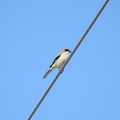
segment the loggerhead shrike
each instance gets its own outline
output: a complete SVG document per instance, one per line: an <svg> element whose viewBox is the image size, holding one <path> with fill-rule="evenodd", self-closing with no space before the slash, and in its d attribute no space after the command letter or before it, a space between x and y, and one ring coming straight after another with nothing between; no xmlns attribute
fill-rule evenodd
<svg viewBox="0 0 120 120"><path fill-rule="evenodd" d="M71 51L69 49L65 48L64 47L56 57L53 62L50 66L50 68L43 77L43 78L47 78L46 77L53 69L57 68L61 68L65 63L68 58L69 53L71 53Z"/></svg>

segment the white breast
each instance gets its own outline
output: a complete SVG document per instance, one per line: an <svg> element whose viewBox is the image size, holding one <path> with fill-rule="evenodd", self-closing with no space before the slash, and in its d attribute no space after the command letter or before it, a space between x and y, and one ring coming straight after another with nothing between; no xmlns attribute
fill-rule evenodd
<svg viewBox="0 0 120 120"><path fill-rule="evenodd" d="M59 69L62 65L64 65L68 57L68 52L63 52L65 53L62 53L60 57L56 62L56 65Z"/></svg>

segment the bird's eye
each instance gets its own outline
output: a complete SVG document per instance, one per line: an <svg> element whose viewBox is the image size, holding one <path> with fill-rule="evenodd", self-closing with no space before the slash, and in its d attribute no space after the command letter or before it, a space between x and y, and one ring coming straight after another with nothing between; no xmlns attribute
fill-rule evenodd
<svg viewBox="0 0 120 120"><path fill-rule="evenodd" d="M67 49L65 49L65 51L70 51Z"/></svg>
<svg viewBox="0 0 120 120"><path fill-rule="evenodd" d="M65 49L65 51L67 51L71 53L72 52L68 49Z"/></svg>

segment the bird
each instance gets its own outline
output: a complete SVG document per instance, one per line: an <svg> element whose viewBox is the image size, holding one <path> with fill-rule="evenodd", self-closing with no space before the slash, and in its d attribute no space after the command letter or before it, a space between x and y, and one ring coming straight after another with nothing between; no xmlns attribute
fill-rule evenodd
<svg viewBox="0 0 120 120"><path fill-rule="evenodd" d="M63 48L60 52L56 57L50 66L50 68L43 77L45 79L47 76L53 69L58 68L60 69L66 62L69 56L69 52L70 53L72 52L67 48Z"/></svg>

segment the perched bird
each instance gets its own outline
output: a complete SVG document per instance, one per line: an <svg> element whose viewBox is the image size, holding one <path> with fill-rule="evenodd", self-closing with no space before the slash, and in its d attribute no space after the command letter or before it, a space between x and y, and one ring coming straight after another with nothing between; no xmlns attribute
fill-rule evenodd
<svg viewBox="0 0 120 120"><path fill-rule="evenodd" d="M69 54L70 53L72 52L68 49L67 48L63 48L60 52L56 57L53 62L50 66L50 68L43 77L44 78L48 77L47 76L53 69L58 68L60 69L65 63L68 58Z"/></svg>

